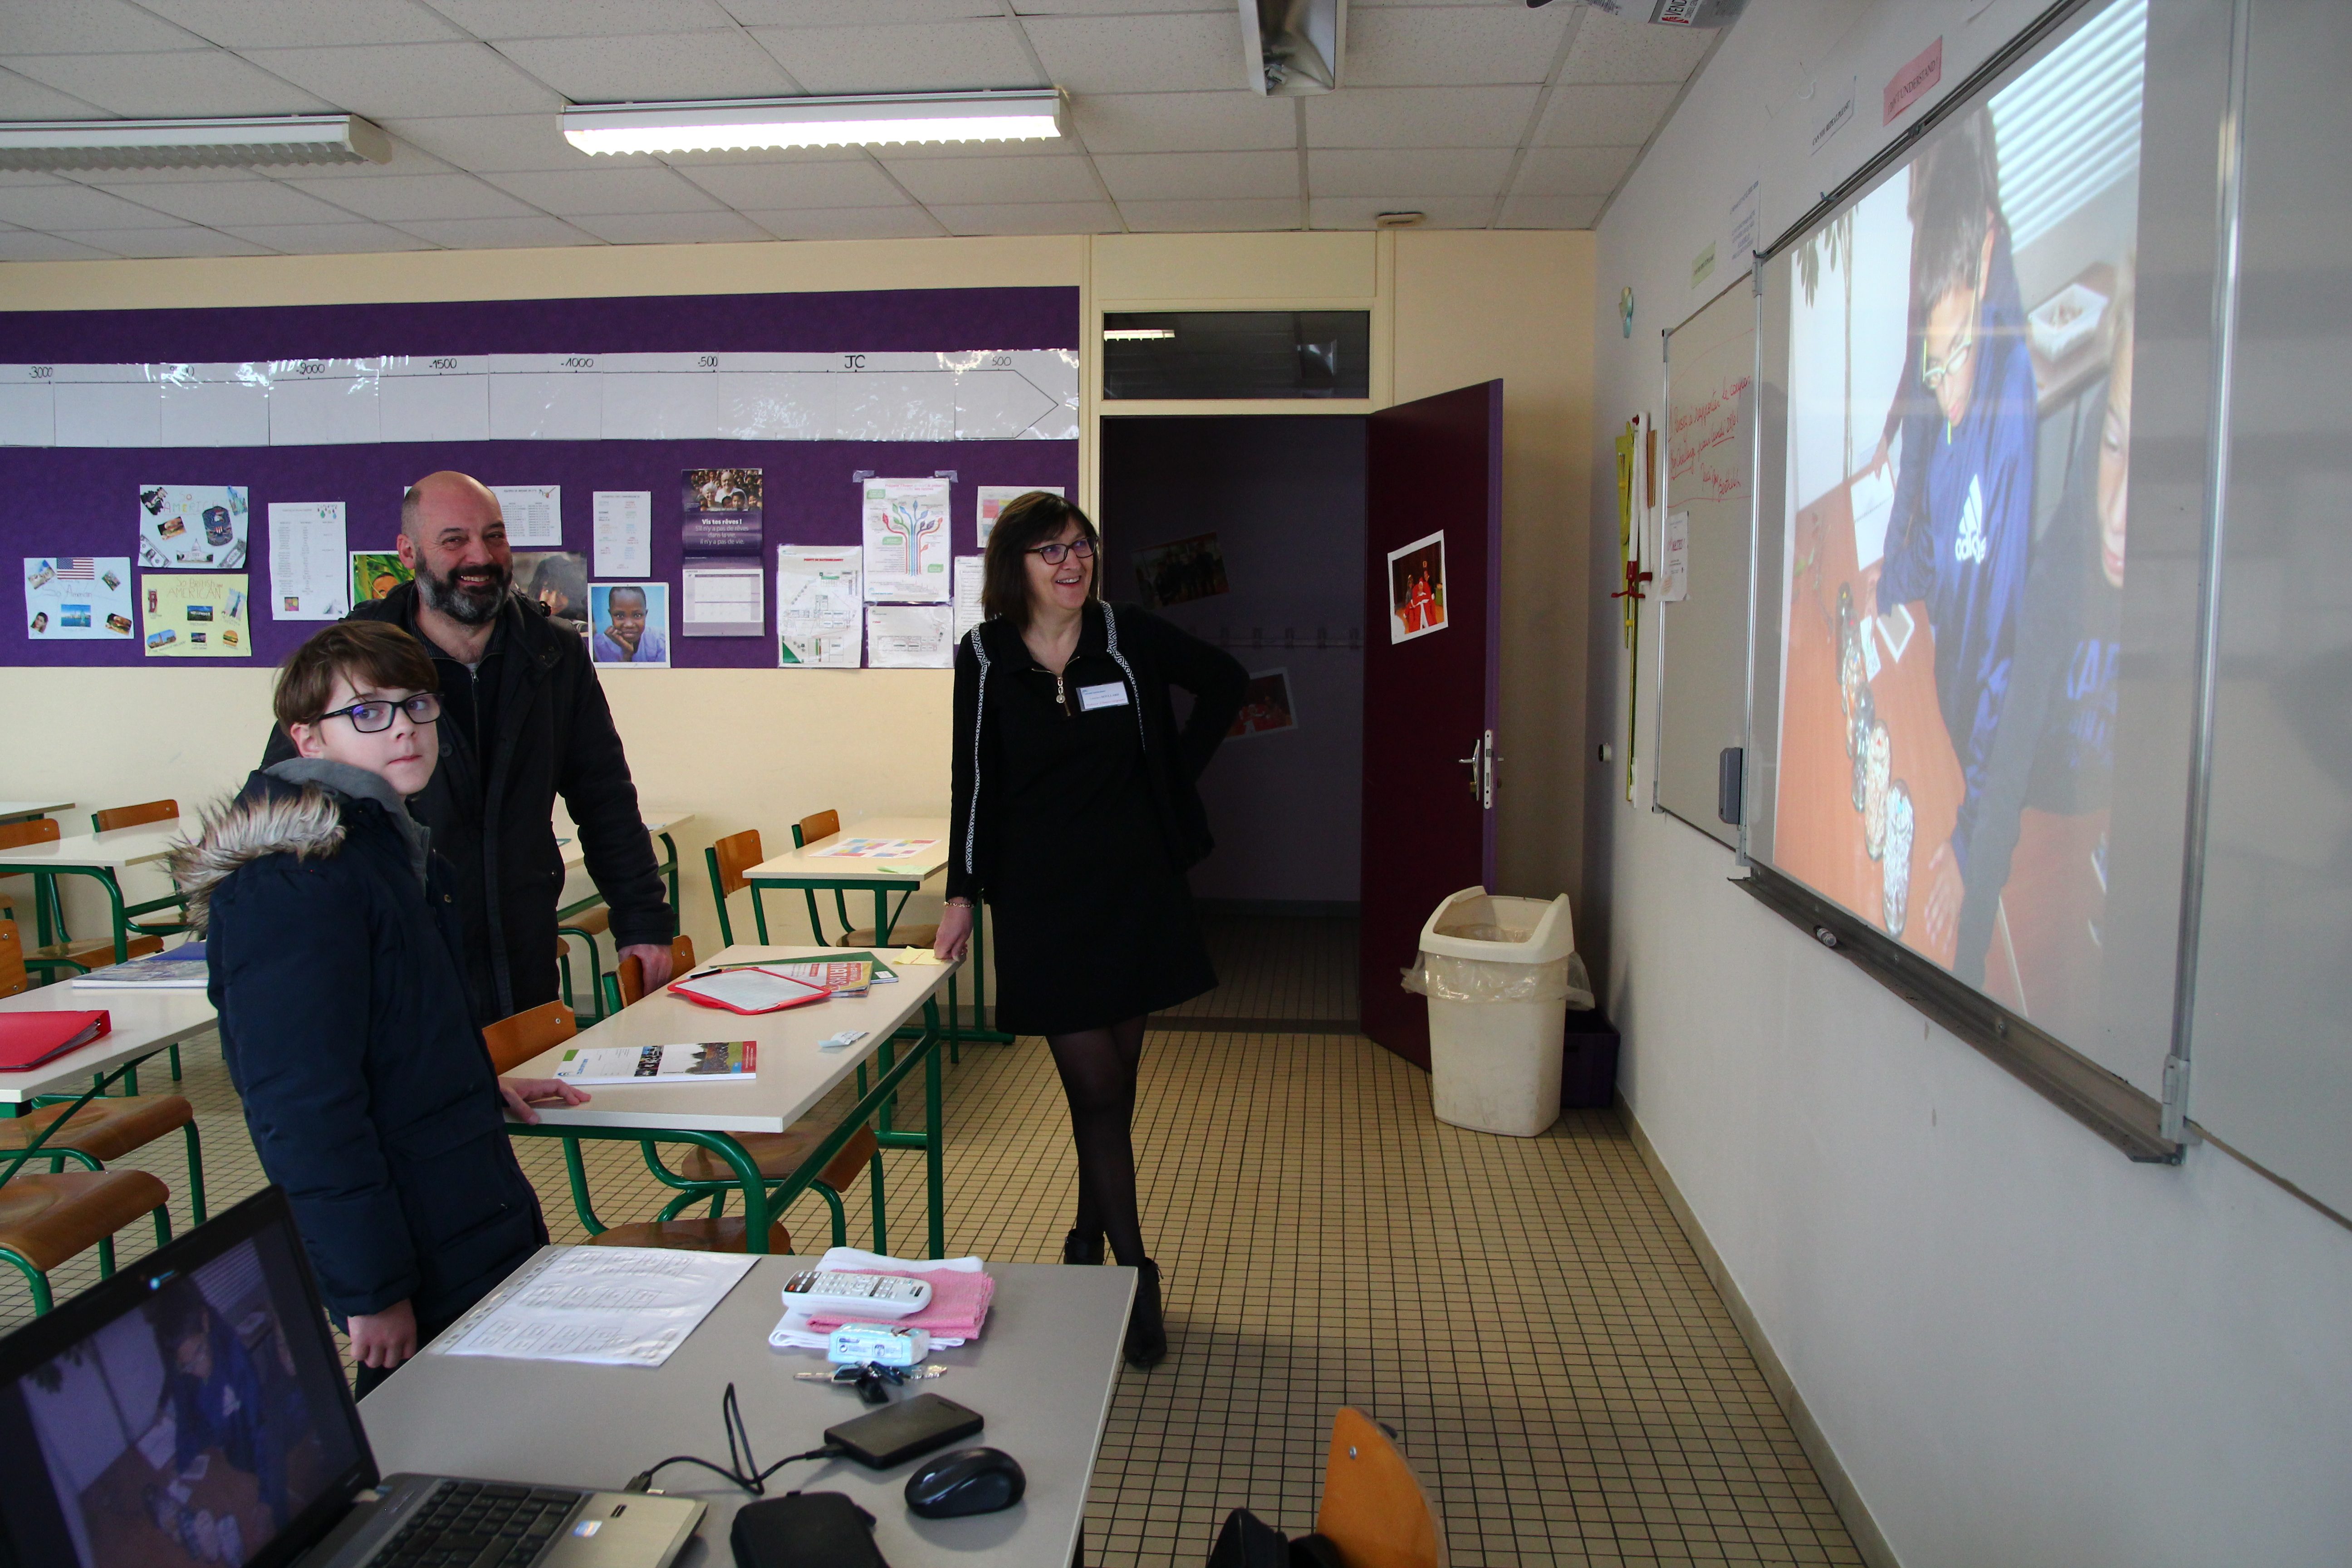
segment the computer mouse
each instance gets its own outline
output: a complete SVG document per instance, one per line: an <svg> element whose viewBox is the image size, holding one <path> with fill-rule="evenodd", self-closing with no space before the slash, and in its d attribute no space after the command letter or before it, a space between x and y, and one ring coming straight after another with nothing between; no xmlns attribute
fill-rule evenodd
<svg viewBox="0 0 2352 1568"><path fill-rule="evenodd" d="M1025 1475L1020 1464L1009 1455L992 1447L980 1447L953 1451L925 1461L908 1477L904 1491L910 1511L922 1518L951 1518L1002 1510L1021 1500L1025 1489Z"/></svg>

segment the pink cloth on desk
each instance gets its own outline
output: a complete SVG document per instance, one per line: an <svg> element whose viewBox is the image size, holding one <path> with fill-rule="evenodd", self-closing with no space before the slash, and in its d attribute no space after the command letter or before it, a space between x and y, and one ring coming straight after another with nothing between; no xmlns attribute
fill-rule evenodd
<svg viewBox="0 0 2352 1568"><path fill-rule="evenodd" d="M933 1289L930 1302L923 1310L908 1318L887 1320L895 1325L922 1329L936 1338L976 1339L981 1331L995 1289L995 1280L983 1271L941 1269L922 1274L891 1275L885 1271L871 1271L891 1277L915 1279L928 1282ZM855 1318L814 1317L807 1325L813 1331L826 1332Z"/></svg>

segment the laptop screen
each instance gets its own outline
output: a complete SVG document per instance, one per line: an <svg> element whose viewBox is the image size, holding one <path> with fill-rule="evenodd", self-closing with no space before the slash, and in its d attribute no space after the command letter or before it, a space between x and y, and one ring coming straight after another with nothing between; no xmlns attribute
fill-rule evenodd
<svg viewBox="0 0 2352 1568"><path fill-rule="evenodd" d="M375 1475L282 1198L273 1190L203 1226L0 1342L0 1473L10 1477L5 1530L16 1563L125 1568L267 1565L286 1562L320 1538Z"/></svg>

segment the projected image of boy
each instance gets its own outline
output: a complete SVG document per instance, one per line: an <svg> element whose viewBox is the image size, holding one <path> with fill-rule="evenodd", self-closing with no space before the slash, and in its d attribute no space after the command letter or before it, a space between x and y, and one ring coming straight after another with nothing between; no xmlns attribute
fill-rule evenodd
<svg viewBox="0 0 2352 1568"><path fill-rule="evenodd" d="M2024 315L2006 226L2000 216L1997 153L1990 118L1980 110L1962 121L1913 167L1912 317L1918 324L1916 349L1895 403L1903 431L1898 502L1874 592L1880 614L1922 600L1933 632L1937 704L1966 784L1950 840L1931 852L1920 900L1925 948L1936 955L1950 952L1965 886L1969 844L2008 687L2016 622L2031 548L2037 395L2024 335Z"/></svg>

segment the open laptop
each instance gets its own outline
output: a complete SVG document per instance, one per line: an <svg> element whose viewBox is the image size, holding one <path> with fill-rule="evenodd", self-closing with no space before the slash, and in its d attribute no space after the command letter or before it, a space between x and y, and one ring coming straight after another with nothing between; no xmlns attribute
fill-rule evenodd
<svg viewBox="0 0 2352 1568"><path fill-rule="evenodd" d="M699 1523L705 1505L696 1500L419 1475L380 1477L283 1193L272 1186L0 1341L0 1474L9 1478L0 1510L0 1563L15 1568L668 1568Z"/></svg>

